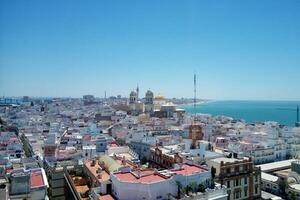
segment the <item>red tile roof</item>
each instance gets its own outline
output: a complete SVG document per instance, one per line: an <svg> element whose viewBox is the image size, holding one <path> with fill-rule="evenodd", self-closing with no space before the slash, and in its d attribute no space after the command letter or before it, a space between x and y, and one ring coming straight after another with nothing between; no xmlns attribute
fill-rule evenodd
<svg viewBox="0 0 300 200"><path fill-rule="evenodd" d="M33 171L31 174L31 188L35 188L44 186L45 184L43 179L42 172L40 171Z"/></svg>
<svg viewBox="0 0 300 200"><path fill-rule="evenodd" d="M114 199L111 195L107 194L108 195L100 195L99 200L114 200Z"/></svg>
<svg viewBox="0 0 300 200"><path fill-rule="evenodd" d="M157 174L152 174L154 173L147 175L143 176L143 175L139 178L132 173L131 172L123 173L119 172L121 173L116 173L114 174L119 180L124 182L139 183L153 183L163 181L167 179Z"/></svg>
<svg viewBox="0 0 300 200"><path fill-rule="evenodd" d="M171 170L177 174L186 175L184 176L191 175L197 173L207 172L208 170L198 166L193 165L183 164L181 168L182 169L176 170Z"/></svg>

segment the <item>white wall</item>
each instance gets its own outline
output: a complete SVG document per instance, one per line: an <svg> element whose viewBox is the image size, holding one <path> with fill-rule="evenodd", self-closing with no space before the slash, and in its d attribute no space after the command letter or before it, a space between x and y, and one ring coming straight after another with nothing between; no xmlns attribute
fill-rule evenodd
<svg viewBox="0 0 300 200"><path fill-rule="evenodd" d="M113 176L111 176L113 194L120 200L150 200L165 199L167 198L167 194L170 193L174 196L177 194L177 186L174 184L170 184L170 180L163 181L155 183L150 184L142 183L144 184L138 183L134 183L120 182Z"/></svg>

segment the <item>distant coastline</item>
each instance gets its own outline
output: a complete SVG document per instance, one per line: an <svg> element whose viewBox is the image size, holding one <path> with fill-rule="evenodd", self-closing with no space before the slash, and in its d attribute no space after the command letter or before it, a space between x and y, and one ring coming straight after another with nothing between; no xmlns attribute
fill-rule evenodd
<svg viewBox="0 0 300 200"><path fill-rule="evenodd" d="M271 121L278 122L279 124L286 125L291 127L295 127L296 117L296 109L299 104L300 106L300 101L241 101L235 100L231 101L227 100L225 101L217 100L212 100L205 103L201 102L202 103L196 105L196 108L194 108L193 104L181 105L178 106L185 109L187 113L198 113L209 114L213 116L227 116L236 119L240 120L244 120L248 123L262 122Z"/></svg>
<svg viewBox="0 0 300 200"><path fill-rule="evenodd" d="M195 103L196 105L200 105L212 102L216 101L214 100L201 100ZM186 103L182 103L180 104L176 103L176 105L180 107L185 106L193 106L194 104L194 102L190 102Z"/></svg>

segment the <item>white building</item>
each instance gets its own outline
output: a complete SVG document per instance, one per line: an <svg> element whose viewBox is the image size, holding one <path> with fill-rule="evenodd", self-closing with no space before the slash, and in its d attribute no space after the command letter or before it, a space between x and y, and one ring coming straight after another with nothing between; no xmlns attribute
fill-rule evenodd
<svg viewBox="0 0 300 200"><path fill-rule="evenodd" d="M183 164L183 165L172 170L156 171L123 171L111 174L112 188L112 192L115 197L120 200L136 200L145 199L149 200L166 199L170 195L176 197L178 190L178 182L184 187L192 183L208 185L210 182L211 175L210 171L202 167L187 164Z"/></svg>

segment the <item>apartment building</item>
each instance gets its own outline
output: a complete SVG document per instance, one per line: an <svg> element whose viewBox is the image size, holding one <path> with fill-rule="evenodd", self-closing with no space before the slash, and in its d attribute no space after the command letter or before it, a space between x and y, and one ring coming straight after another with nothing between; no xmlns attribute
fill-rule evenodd
<svg viewBox="0 0 300 200"><path fill-rule="evenodd" d="M213 159L208 162L209 167L214 168L216 172L215 175L216 181L223 185L227 186L228 199L232 200L241 199L260 199L261 193L261 173L260 168L254 166L252 158L243 157L245 158L226 158L222 157L224 158L219 158Z"/></svg>

